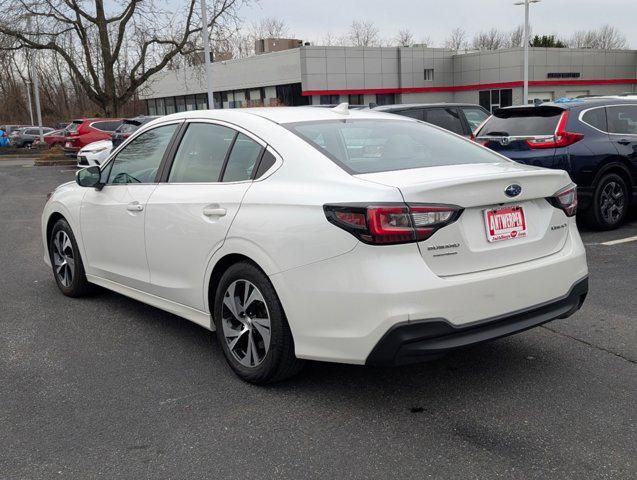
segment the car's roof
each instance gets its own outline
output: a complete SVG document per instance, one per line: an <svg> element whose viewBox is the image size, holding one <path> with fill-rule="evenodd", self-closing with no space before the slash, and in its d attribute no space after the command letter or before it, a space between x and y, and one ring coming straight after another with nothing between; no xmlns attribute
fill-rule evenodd
<svg viewBox="0 0 637 480"><path fill-rule="evenodd" d="M452 106L461 107L473 107L484 108L479 105L470 103L439 102L435 103L418 103L400 104L396 104L377 106L371 110L381 111L400 110L418 108L441 107L448 107Z"/></svg>
<svg viewBox="0 0 637 480"><path fill-rule="evenodd" d="M346 114L340 113L331 108L293 107L255 107L253 108L198 110L173 114L161 117L160 121L177 119L204 118L232 121L240 121L242 116L258 116L279 124L314 121L331 120L362 119L392 119L396 121L399 117L393 116L389 117L389 113L377 112L370 110L349 109ZM400 120L412 120L407 117Z"/></svg>

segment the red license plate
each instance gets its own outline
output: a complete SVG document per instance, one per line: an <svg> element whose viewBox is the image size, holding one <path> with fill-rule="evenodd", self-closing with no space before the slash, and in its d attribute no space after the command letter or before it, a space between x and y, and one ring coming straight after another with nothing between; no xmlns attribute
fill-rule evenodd
<svg viewBox="0 0 637 480"><path fill-rule="evenodd" d="M520 206L508 206L484 211L486 232L488 241L493 242L516 238L525 237L527 233L527 227L523 208Z"/></svg>

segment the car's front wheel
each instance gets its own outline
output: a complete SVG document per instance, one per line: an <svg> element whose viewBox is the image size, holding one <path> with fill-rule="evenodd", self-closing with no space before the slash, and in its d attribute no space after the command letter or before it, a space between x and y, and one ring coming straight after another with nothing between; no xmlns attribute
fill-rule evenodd
<svg viewBox="0 0 637 480"><path fill-rule="evenodd" d="M274 288L265 274L253 264L246 262L241 262L231 266L221 277L216 292L213 314L218 339L228 364L237 375L246 381L257 384L271 383L288 378L299 372L303 365L303 361L296 358L292 335L286 318Z"/></svg>
<svg viewBox="0 0 637 480"><path fill-rule="evenodd" d="M76 240L69 224L65 219L59 219L53 226L49 240L49 254L56 282L61 292L65 295L71 297L79 297L84 295L90 291L91 287L86 278L82 260Z"/></svg>
<svg viewBox="0 0 637 480"><path fill-rule="evenodd" d="M624 179L613 172L602 177L595 188L593 195L593 201L591 207L586 213L588 223L595 228L602 230L611 230L616 228L622 224L626 216L628 207L628 187Z"/></svg>

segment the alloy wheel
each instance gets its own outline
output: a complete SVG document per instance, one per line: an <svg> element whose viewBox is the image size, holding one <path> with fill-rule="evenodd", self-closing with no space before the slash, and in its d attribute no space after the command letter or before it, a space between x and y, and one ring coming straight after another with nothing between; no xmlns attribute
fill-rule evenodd
<svg viewBox="0 0 637 480"><path fill-rule="evenodd" d="M75 258L72 243L68 235L65 231L61 230L54 234L53 243L53 260L55 272L58 279L63 286L68 288L72 284L75 266Z"/></svg>
<svg viewBox="0 0 637 480"><path fill-rule="evenodd" d="M622 187L618 182L610 181L603 188L600 197L600 212L605 221L610 224L614 224L617 223L623 214L625 206L625 195Z"/></svg>
<svg viewBox="0 0 637 480"><path fill-rule="evenodd" d="M231 283L224 294L222 312L222 322L223 334L229 350L235 359L242 365L246 367L254 367L260 364L267 354L270 346L271 324L268 309L263 295L255 285L247 280L237 280Z"/></svg>

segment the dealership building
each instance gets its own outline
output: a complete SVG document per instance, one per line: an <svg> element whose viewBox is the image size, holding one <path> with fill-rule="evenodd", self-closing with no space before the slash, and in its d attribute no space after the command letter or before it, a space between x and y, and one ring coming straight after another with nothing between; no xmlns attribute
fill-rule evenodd
<svg viewBox="0 0 637 480"><path fill-rule="evenodd" d="M480 104L488 109L523 103L523 48L461 53L442 48L410 47L328 47L301 45L286 50L264 53L247 58L214 62L212 68L215 108L234 108L264 106L350 103L366 105L372 102L379 105L397 103L461 102ZM637 93L637 50L601 50L558 48L529 48L529 101L536 99L547 101L563 97L628 93ZM208 108L205 73L203 65L173 70L166 70L155 76L141 96L147 103L149 115Z"/></svg>

